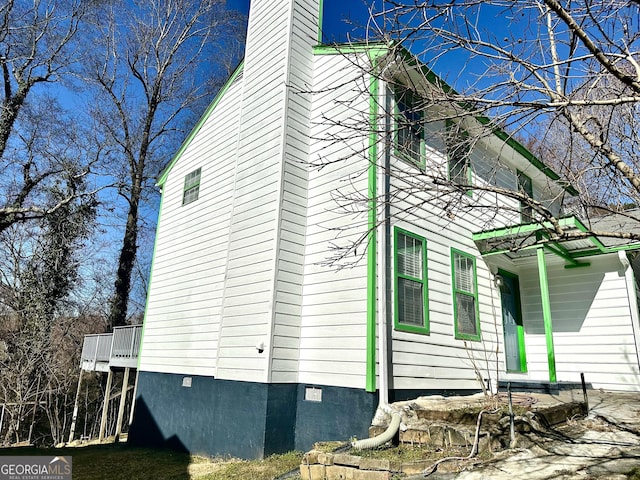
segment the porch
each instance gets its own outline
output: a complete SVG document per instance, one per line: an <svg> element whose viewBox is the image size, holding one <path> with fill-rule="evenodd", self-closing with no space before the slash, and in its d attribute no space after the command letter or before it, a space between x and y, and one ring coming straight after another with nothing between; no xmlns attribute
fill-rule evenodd
<svg viewBox="0 0 640 480"><path fill-rule="evenodd" d="M561 228L567 233L565 240L553 236L553 226L545 223L533 223L477 232L473 237L492 275L500 300L503 334L501 340L504 358L504 373L501 379L512 382L548 382L552 385L565 382L577 382L579 373L584 373L589 383L608 390L638 390L640 386L640 318L636 293L636 278L640 264L634 250L640 250L640 244L614 238L601 238L589 233L583 223L575 217L560 219ZM616 231L615 227L607 226L603 231Z"/></svg>
<svg viewBox="0 0 640 480"><path fill-rule="evenodd" d="M132 326L115 327L112 333L85 335L81 354L80 371L69 438L69 442L74 441L78 411L78 407L83 377L83 372L102 372L107 374L99 436L99 442L103 441L107 433L107 419L110 401L119 397L119 404L115 432L116 443L121 436L124 417L125 405L127 401L128 392L132 390L129 423L131 423L135 404L135 392L137 384L137 375L138 359L142 334L142 325L130 325ZM120 392L111 395L114 372L118 376L122 373L122 386ZM131 368L135 377L134 384L130 385L129 378Z"/></svg>
<svg viewBox="0 0 640 480"><path fill-rule="evenodd" d="M113 368L137 368L138 358L138 354L140 346L142 330L142 325L133 325L131 326L115 327L112 333L97 334L85 335L81 357L81 370L90 371L108 372Z"/></svg>

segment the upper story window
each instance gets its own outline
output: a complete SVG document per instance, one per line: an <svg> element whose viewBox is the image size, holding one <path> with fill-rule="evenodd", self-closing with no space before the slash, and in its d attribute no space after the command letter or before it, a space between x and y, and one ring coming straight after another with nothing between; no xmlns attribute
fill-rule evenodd
<svg viewBox="0 0 640 480"><path fill-rule="evenodd" d="M405 158L420 166L424 166L425 154L424 136L425 138L423 103L419 97L410 91L402 89L395 92L396 114L396 150Z"/></svg>
<svg viewBox="0 0 640 480"><path fill-rule="evenodd" d="M448 167L449 180L458 185L471 185L471 168L470 157L471 147L469 134L457 124L448 120L446 125L447 133L446 137L447 143Z"/></svg>
<svg viewBox="0 0 640 480"><path fill-rule="evenodd" d="M201 168L196 169L185 176L182 205L186 205L193 202L197 200L199 196L199 190L201 175Z"/></svg>
<svg viewBox="0 0 640 480"><path fill-rule="evenodd" d="M452 274L455 337L459 339L472 340L480 340L480 326L478 304L478 295L475 256L451 248Z"/></svg>
<svg viewBox="0 0 640 480"><path fill-rule="evenodd" d="M396 227L394 231L394 283L395 329L425 334L429 334L426 248L426 239L418 235L406 231Z"/></svg>
<svg viewBox="0 0 640 480"><path fill-rule="evenodd" d="M518 191L526 195L533 200L533 186L531 178L526 175L522 172L518 170L517 173L517 177ZM533 207L525 202L521 201L520 203L521 223L529 223L534 222Z"/></svg>

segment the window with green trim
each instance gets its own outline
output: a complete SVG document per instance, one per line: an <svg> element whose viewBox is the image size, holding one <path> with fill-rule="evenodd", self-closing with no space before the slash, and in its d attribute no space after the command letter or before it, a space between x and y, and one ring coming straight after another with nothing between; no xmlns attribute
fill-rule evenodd
<svg viewBox="0 0 640 480"><path fill-rule="evenodd" d="M518 170L517 175L518 191L526 195L533 200L533 187L531 178L522 172ZM533 207L525 202L521 201L520 202L521 223L530 223L534 221L533 212Z"/></svg>
<svg viewBox="0 0 640 480"><path fill-rule="evenodd" d="M424 166L425 153L424 138L425 134L424 127L424 120L423 101L415 94L407 90L400 90L395 92L396 114L396 150L405 158L419 166Z"/></svg>
<svg viewBox="0 0 640 480"><path fill-rule="evenodd" d="M471 174L471 165L470 160L471 146L469 134L457 124L451 121L447 121L446 124L447 133L446 138L447 145L448 167L449 180L458 185L471 185L472 181ZM467 193L471 194L471 189Z"/></svg>
<svg viewBox="0 0 640 480"><path fill-rule="evenodd" d="M193 202L197 200L199 196L199 190L201 175L201 168L196 169L185 176L182 205L186 205Z"/></svg>
<svg viewBox="0 0 640 480"><path fill-rule="evenodd" d="M475 257L452 248L451 251L453 297L455 336L459 339L474 340L480 340L480 326L478 304L477 282Z"/></svg>
<svg viewBox="0 0 640 480"><path fill-rule="evenodd" d="M426 241L420 236L396 227L394 231L394 324L396 329L418 333L429 334L428 308Z"/></svg>

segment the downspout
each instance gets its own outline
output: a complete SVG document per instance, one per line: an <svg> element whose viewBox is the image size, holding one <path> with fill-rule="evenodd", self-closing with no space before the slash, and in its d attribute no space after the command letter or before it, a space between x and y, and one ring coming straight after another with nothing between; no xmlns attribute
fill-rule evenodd
<svg viewBox="0 0 640 480"><path fill-rule="evenodd" d="M379 410L387 406L389 402L389 362L387 294L389 285L388 280L388 263L389 215L389 178L390 150L389 145L390 123L389 118L386 114L383 119L384 129L383 149L384 153L384 165L382 169L378 169L378 184L382 186L381 196L384 200L382 220L378 228L378 333L379 358L378 362L379 368L378 376L379 380ZM386 87L380 96L380 91L377 101L385 106L385 112L389 112L390 102L389 95L386 94Z"/></svg>
<svg viewBox="0 0 640 480"><path fill-rule="evenodd" d="M636 348L636 357L640 366L640 321L638 309L638 305L634 273L629 260L624 251L618 251L618 258L624 269L625 282L629 304L632 328L634 336L634 340Z"/></svg>
<svg viewBox="0 0 640 480"><path fill-rule="evenodd" d="M377 143L378 139L376 134L378 105L378 79L372 74L369 85L369 127L368 152L369 156L368 177L368 231L367 254L367 314L366 347L366 391L372 393L376 392L376 332L377 310L377 297L376 292L378 283L377 278L377 172ZM375 59L372 60L375 68Z"/></svg>
<svg viewBox="0 0 640 480"><path fill-rule="evenodd" d="M380 140L378 125L379 105L383 104L386 112L390 111L390 99L385 90L380 94L379 75L372 75L370 80L369 155L369 222L370 236L368 264L369 276L368 348L373 348L368 353L367 384L367 391L375 391L376 372L375 367L375 327L377 321L378 359L378 380L379 400L377 409L372 424L384 423L387 415L391 415L391 420L386 430L378 436L352 442L352 447L357 450L376 448L393 439L400 427L402 417L400 413L393 411L389 405L389 355L387 317L387 291L388 287L387 272L389 219L389 209L388 205L390 153L389 141L390 135L390 120L386 114L384 120L384 167L381 172L377 167L379 158L377 145ZM383 185L384 215L383 221L378 224L377 206L378 184ZM375 70L379 51L368 52Z"/></svg>

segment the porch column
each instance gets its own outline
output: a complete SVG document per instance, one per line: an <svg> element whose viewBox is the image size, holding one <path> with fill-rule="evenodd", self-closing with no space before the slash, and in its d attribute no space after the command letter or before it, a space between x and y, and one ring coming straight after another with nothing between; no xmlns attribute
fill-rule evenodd
<svg viewBox="0 0 640 480"><path fill-rule="evenodd" d="M537 254L539 278L543 317L546 341L548 362L549 378L549 382L557 382L556 372L555 357L553 339L553 331L547 273L544 250L544 246L537 248Z"/></svg>

